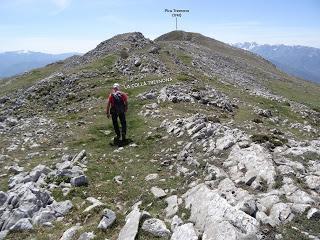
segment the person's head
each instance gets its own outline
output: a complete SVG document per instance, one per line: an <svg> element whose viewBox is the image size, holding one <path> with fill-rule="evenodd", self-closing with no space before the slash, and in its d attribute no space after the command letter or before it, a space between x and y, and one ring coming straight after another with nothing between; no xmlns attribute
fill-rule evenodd
<svg viewBox="0 0 320 240"><path fill-rule="evenodd" d="M114 83L113 86L113 90L115 91L119 91L120 89L120 85L118 83Z"/></svg>

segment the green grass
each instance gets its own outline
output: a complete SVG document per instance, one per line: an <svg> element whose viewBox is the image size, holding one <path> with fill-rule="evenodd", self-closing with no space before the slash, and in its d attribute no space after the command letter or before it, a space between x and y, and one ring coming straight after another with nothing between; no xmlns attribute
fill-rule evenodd
<svg viewBox="0 0 320 240"><path fill-rule="evenodd" d="M267 84L271 89L274 93L284 96L289 99L306 105L312 108L317 111L319 111L320 107L320 85L318 84L313 83L301 80L302 81L294 81L285 80L281 81L269 81Z"/></svg>
<svg viewBox="0 0 320 240"><path fill-rule="evenodd" d="M178 53L177 55L178 59L180 59L185 65L190 66L192 65L192 57L183 53Z"/></svg>

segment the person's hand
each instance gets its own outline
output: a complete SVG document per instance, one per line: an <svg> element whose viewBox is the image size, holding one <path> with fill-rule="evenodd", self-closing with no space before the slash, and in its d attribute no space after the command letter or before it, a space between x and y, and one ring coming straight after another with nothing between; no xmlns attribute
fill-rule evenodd
<svg viewBox="0 0 320 240"><path fill-rule="evenodd" d="M110 116L110 113L107 113L107 117L109 120Z"/></svg>

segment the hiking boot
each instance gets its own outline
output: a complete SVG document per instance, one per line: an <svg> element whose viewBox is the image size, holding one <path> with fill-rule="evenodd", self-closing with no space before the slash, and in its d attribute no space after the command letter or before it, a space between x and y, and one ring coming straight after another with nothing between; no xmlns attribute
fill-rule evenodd
<svg viewBox="0 0 320 240"><path fill-rule="evenodd" d="M122 144L126 144L127 142L126 135L124 134L122 134L122 136L121 140Z"/></svg>
<svg viewBox="0 0 320 240"><path fill-rule="evenodd" d="M113 140L114 144L114 145L118 145L120 141L120 136L116 136L116 138L115 136Z"/></svg>

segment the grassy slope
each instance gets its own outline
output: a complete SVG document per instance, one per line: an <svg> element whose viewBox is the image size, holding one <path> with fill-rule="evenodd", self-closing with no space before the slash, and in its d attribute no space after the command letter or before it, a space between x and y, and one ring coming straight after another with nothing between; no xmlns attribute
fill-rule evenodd
<svg viewBox="0 0 320 240"><path fill-rule="evenodd" d="M17 90L17 89L26 88L33 85L35 82L40 80L59 70L63 63L61 62L57 62L59 63L50 64L45 67L33 70L25 74L10 78L5 79L1 81L0 82L0 96L10 93Z"/></svg>

